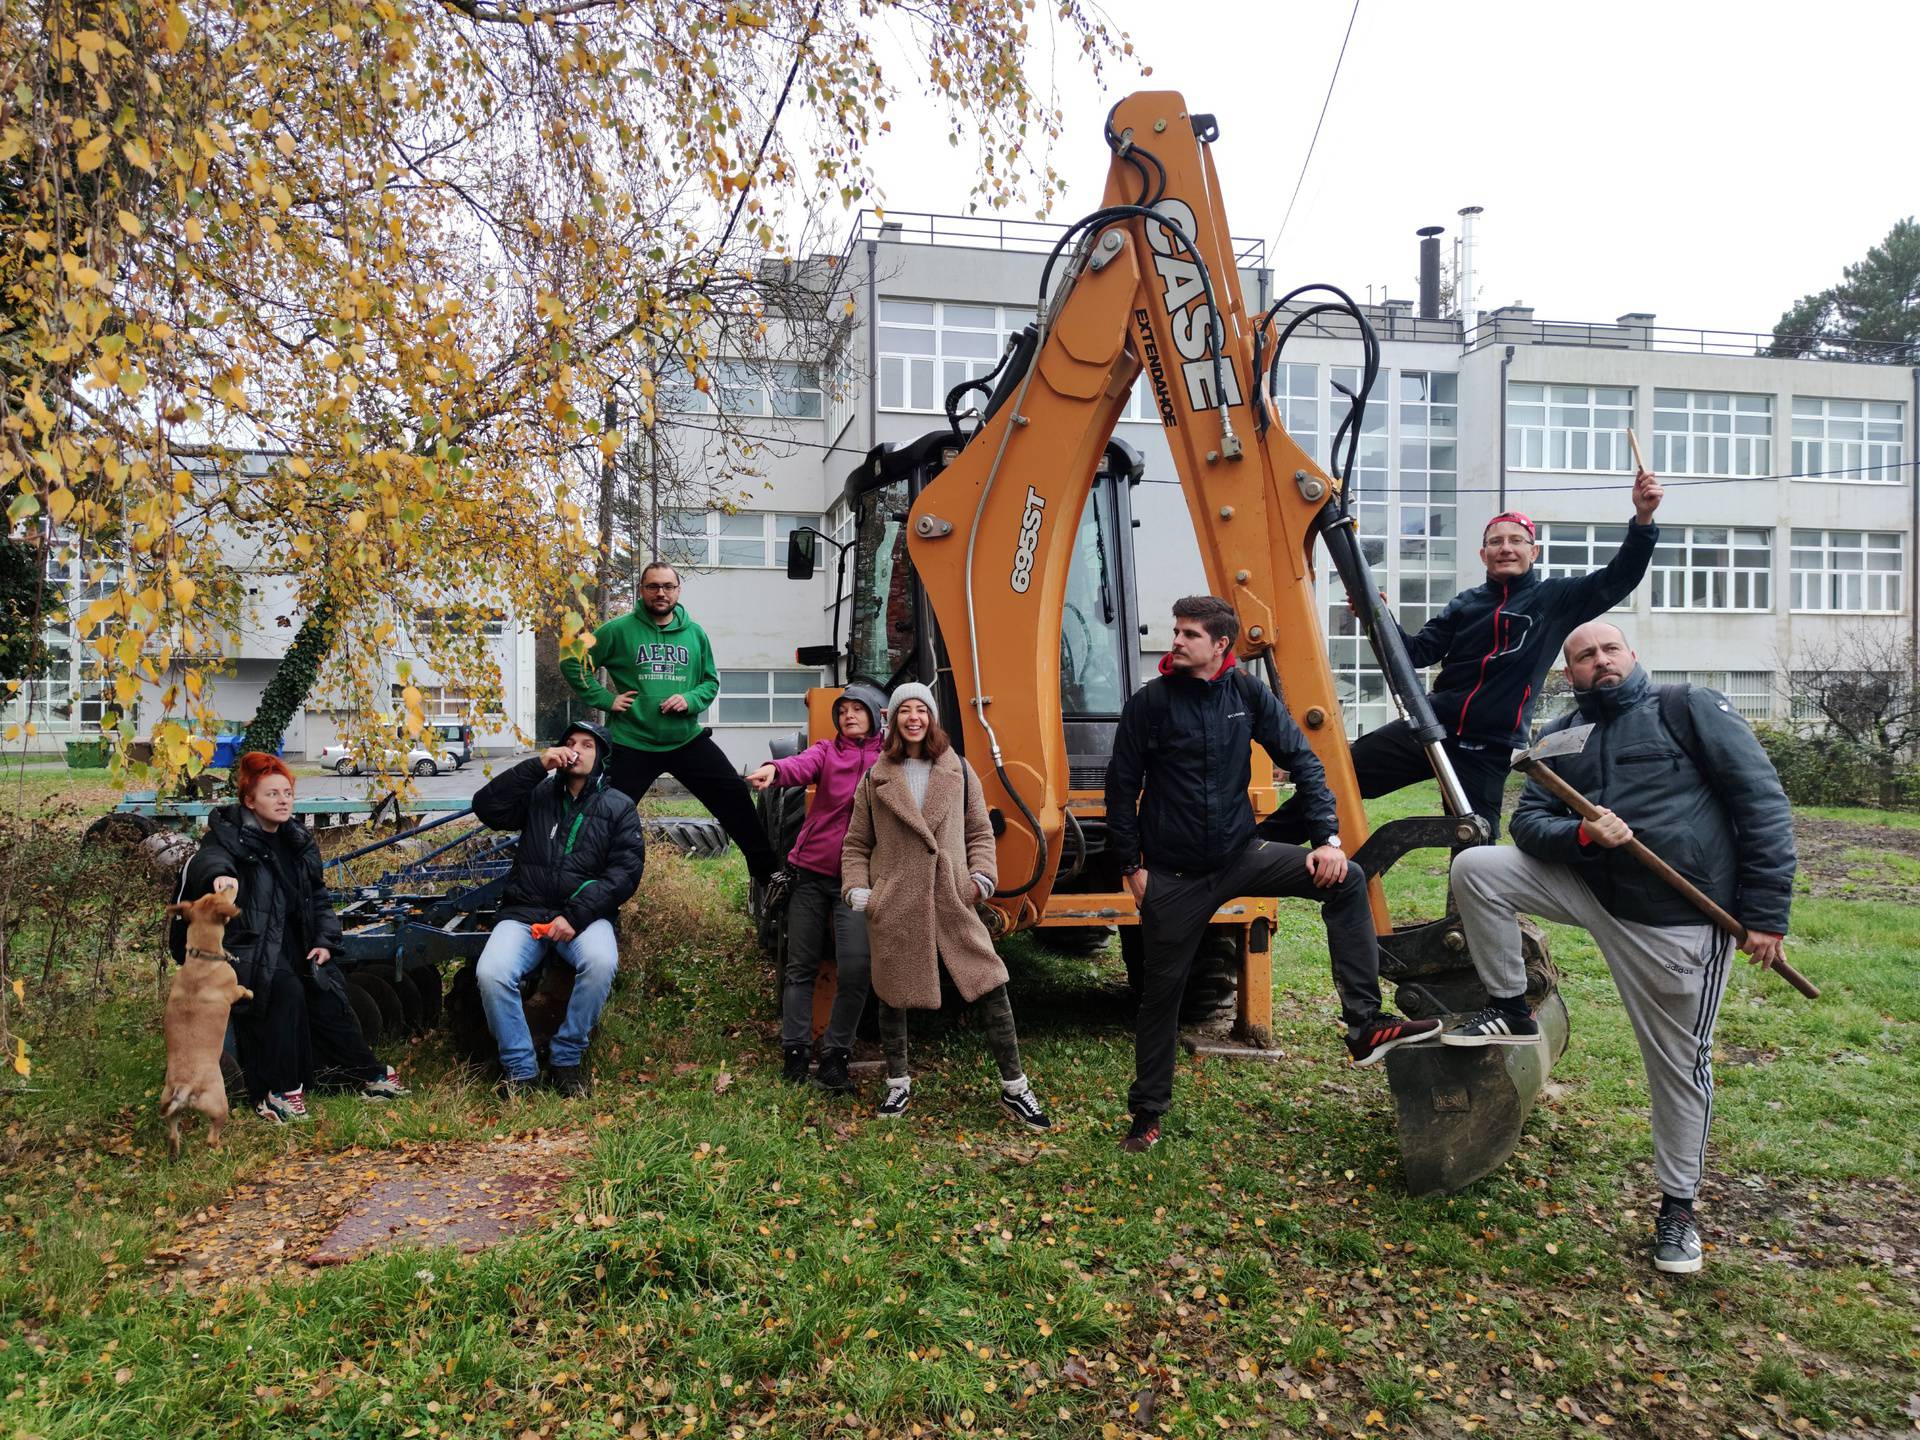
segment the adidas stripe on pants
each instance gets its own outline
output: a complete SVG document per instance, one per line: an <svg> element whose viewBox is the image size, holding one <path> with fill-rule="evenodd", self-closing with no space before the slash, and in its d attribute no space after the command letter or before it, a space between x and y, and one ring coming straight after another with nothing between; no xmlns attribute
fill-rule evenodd
<svg viewBox="0 0 1920 1440"><path fill-rule="evenodd" d="M1572 868L1539 860L1511 846L1480 846L1459 852L1451 868L1454 896L1479 977L1493 995L1515 995L1526 989L1517 913L1586 928L1604 956L1636 1037L1647 1077L1657 1180L1663 1192L1683 1199L1696 1196L1702 1172L1713 1101L1712 1036L1733 953L1730 939L1711 925L1655 926L1620 920L1606 911Z"/></svg>

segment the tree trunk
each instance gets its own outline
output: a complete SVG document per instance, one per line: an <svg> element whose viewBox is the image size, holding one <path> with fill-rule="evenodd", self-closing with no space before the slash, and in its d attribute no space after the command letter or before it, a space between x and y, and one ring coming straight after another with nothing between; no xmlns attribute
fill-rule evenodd
<svg viewBox="0 0 1920 1440"><path fill-rule="evenodd" d="M267 686L239 747L240 754L256 751L273 754L279 751L285 732L294 715L300 711L317 678L319 668L330 651L337 632L337 608L332 598L323 598L304 619L292 643Z"/></svg>

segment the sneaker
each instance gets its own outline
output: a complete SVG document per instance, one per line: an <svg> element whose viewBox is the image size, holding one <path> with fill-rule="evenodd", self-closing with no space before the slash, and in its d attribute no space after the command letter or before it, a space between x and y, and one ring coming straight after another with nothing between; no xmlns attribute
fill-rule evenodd
<svg viewBox="0 0 1920 1440"><path fill-rule="evenodd" d="M1442 1036L1442 1043L1455 1046L1472 1047L1495 1045L1541 1044L1543 1033L1537 1021L1530 1015L1518 1015L1489 1005L1461 1022Z"/></svg>
<svg viewBox="0 0 1920 1440"><path fill-rule="evenodd" d="M590 1076L583 1065L549 1064L546 1078L548 1087L563 1097L578 1098L589 1095L591 1091Z"/></svg>
<svg viewBox="0 0 1920 1440"><path fill-rule="evenodd" d="M1436 1019L1406 1019L1382 1012L1365 1025L1349 1030L1346 1044L1352 1059L1357 1066L1368 1066L1379 1062L1387 1052L1402 1045L1423 1043L1438 1037L1442 1023Z"/></svg>
<svg viewBox="0 0 1920 1440"><path fill-rule="evenodd" d="M1689 1274L1699 1272L1703 1265L1703 1248L1691 1212L1669 1210L1662 1213L1656 1221L1654 1262L1657 1270L1664 1273Z"/></svg>
<svg viewBox="0 0 1920 1440"><path fill-rule="evenodd" d="M836 1094L849 1094L855 1090L856 1086L849 1073L851 1052L843 1049L828 1049L822 1051L816 1079L821 1087Z"/></svg>
<svg viewBox="0 0 1920 1440"><path fill-rule="evenodd" d="M804 1084L809 1076L810 1058L810 1048L806 1045L789 1045L783 1047L783 1082L790 1084Z"/></svg>
<svg viewBox="0 0 1920 1440"><path fill-rule="evenodd" d="M887 1093L877 1108L876 1114L884 1118L896 1118L906 1112L911 1102L911 1093L910 1084L906 1082L890 1080Z"/></svg>
<svg viewBox="0 0 1920 1440"><path fill-rule="evenodd" d="M503 1098L511 1100L531 1097L540 1089L540 1080L537 1075L526 1077L503 1076L496 1082L495 1090Z"/></svg>
<svg viewBox="0 0 1920 1440"><path fill-rule="evenodd" d="M1030 1130L1043 1132L1052 1129L1052 1120L1040 1104L1030 1085L1015 1094L1001 1092L1000 1102L1006 1113L1018 1123Z"/></svg>
<svg viewBox="0 0 1920 1440"><path fill-rule="evenodd" d="M256 1114L273 1124L296 1124L309 1122L312 1118L305 1104L303 1087L287 1092L271 1092L255 1106Z"/></svg>
<svg viewBox="0 0 1920 1440"><path fill-rule="evenodd" d="M400 1098L411 1094L410 1089L401 1083L398 1072L393 1066L387 1066L382 1077L363 1083L360 1093L364 1099L381 1100Z"/></svg>
<svg viewBox="0 0 1920 1440"><path fill-rule="evenodd" d="M1161 1116L1151 1112L1142 1112L1134 1115L1129 1133L1120 1142L1122 1150L1128 1153L1145 1153L1158 1144L1161 1137Z"/></svg>

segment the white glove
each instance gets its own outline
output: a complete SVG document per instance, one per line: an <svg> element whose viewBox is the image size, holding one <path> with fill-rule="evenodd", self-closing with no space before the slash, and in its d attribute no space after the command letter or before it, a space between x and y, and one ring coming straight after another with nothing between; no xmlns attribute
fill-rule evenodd
<svg viewBox="0 0 1920 1440"><path fill-rule="evenodd" d="M979 898L983 902L991 898L995 887L995 882L986 876L977 872L970 877L979 892Z"/></svg>
<svg viewBox="0 0 1920 1440"><path fill-rule="evenodd" d="M870 887L855 887L849 891L846 898L849 906L854 912L865 912L872 892Z"/></svg>

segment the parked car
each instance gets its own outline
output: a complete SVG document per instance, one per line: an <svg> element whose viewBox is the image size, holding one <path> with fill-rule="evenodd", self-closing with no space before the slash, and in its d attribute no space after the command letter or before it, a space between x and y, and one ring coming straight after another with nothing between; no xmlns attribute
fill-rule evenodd
<svg viewBox="0 0 1920 1440"><path fill-rule="evenodd" d="M393 774L405 771L417 776L431 776L458 769L460 762L440 743L437 735L429 733L420 742L404 749L397 745L383 749L377 754L365 759L351 745L335 744L323 747L317 760L320 766L342 776L357 776L364 773Z"/></svg>
<svg viewBox="0 0 1920 1440"><path fill-rule="evenodd" d="M430 743L443 750L450 756L456 769L462 768L474 758L474 731L471 725L457 721L442 721L428 723L425 737Z"/></svg>

